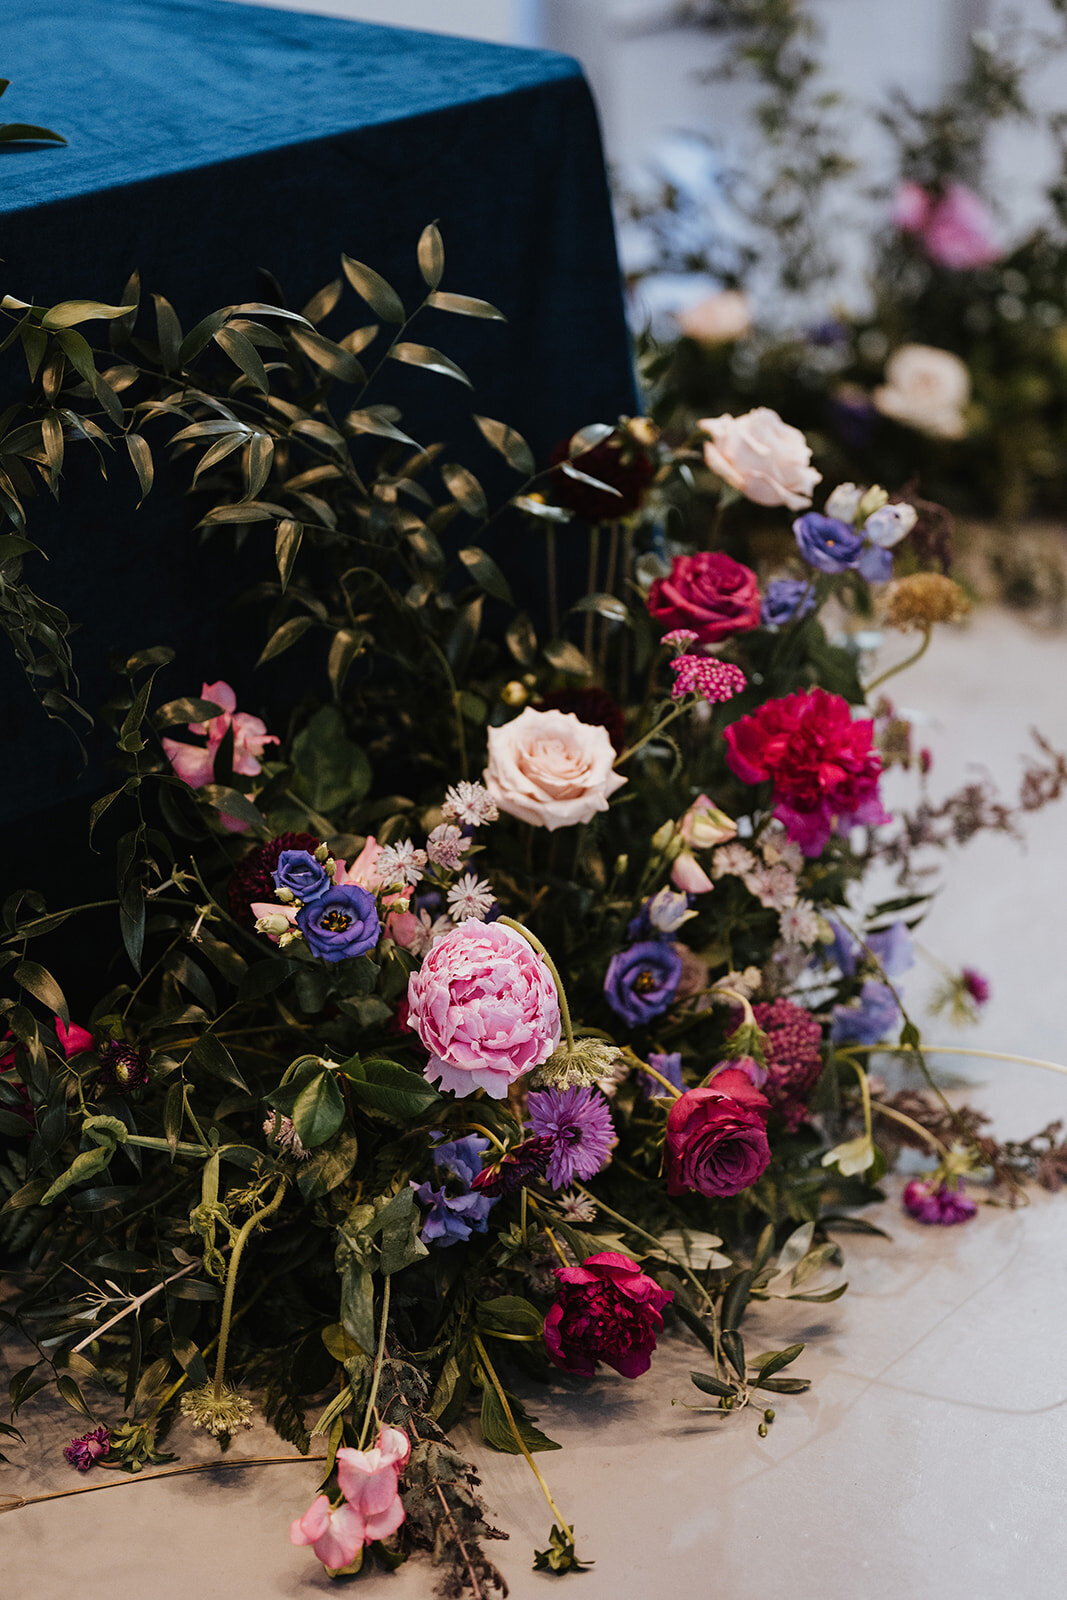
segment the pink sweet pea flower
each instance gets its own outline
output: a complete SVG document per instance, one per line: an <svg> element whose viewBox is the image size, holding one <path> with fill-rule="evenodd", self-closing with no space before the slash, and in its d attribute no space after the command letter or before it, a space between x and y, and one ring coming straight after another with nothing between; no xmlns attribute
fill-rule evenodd
<svg viewBox="0 0 1067 1600"><path fill-rule="evenodd" d="M279 743L278 738L267 733L265 724L257 717L236 711L236 696L231 686L220 680L212 684L203 683L201 694L203 699L221 707L220 713L206 722L189 724L189 732L207 738L206 747L191 745L165 737L160 741L176 775L191 788L198 789L213 783L216 753L228 731L233 730L233 772L249 778L258 775L262 769L259 759L266 745ZM237 833L247 832L247 825L223 814L221 819L228 832Z"/></svg>
<svg viewBox="0 0 1067 1600"><path fill-rule="evenodd" d="M362 849L351 865L347 866L344 859L337 859L334 880L335 885L354 884L376 893L382 886L384 879L377 867L377 862L382 848L378 844L374 836L368 836Z"/></svg>
<svg viewBox="0 0 1067 1600"><path fill-rule="evenodd" d="M692 853L684 849L674 860L671 870L671 881L678 890L693 894L703 894L711 891L714 885Z"/></svg>
<svg viewBox="0 0 1067 1600"><path fill-rule="evenodd" d="M404 1520L405 1514L398 1490L399 1475L410 1454L410 1444L405 1432L383 1425L376 1447L364 1451L348 1448L337 1450L338 1483L349 1507L363 1520L365 1542L386 1538L397 1530Z"/></svg>
<svg viewBox="0 0 1067 1600"><path fill-rule="evenodd" d="M294 1545L311 1545L316 1556L329 1571L337 1571L352 1565L360 1554L366 1541L364 1519L359 1511L346 1503L334 1508L326 1494L320 1494L301 1517L291 1522L290 1539Z"/></svg>

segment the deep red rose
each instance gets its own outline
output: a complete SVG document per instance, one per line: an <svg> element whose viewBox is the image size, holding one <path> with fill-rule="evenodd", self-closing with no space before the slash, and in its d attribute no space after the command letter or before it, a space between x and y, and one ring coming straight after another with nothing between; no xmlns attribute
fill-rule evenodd
<svg viewBox="0 0 1067 1600"><path fill-rule="evenodd" d="M881 805L878 788L882 767L880 754L873 747L874 724L870 719L853 720L846 700L817 687L768 702L725 729L728 766L744 782L755 783L770 779L774 785L775 814L808 856L819 856L834 829L843 832L856 823L872 826L892 820Z"/></svg>
<svg viewBox="0 0 1067 1600"><path fill-rule="evenodd" d="M237 921L250 928L255 926L256 919L251 910L252 902L273 902L275 889L273 874L283 850L301 850L313 852L323 843L320 837L306 833L285 833L251 851L236 865L229 881L227 892L232 913Z"/></svg>
<svg viewBox="0 0 1067 1600"><path fill-rule="evenodd" d="M614 494L588 485L559 470L552 473L550 494L553 501L590 524L621 520L640 509L655 471L655 462L647 448L626 429L618 429L602 441L573 459L574 467L585 475L608 485ZM572 440L561 441L552 453L551 462L554 467L570 458Z"/></svg>
<svg viewBox="0 0 1067 1600"><path fill-rule="evenodd" d="M585 724L605 727L615 751L620 754L625 747L625 712L605 690L595 687L556 690L546 695L537 703L536 710L554 709L575 715Z"/></svg>
<svg viewBox="0 0 1067 1600"><path fill-rule="evenodd" d="M682 628L694 630L700 642L713 643L737 633L753 629L760 624L761 602L756 573L723 552L704 551L675 557L670 575L653 582L648 599L648 612L664 631Z"/></svg>
<svg viewBox="0 0 1067 1600"><path fill-rule="evenodd" d="M549 1357L563 1370L591 1378L598 1361L606 1362L622 1375L633 1379L646 1371L663 1322L662 1309L674 1298L671 1292L663 1290L630 1259L616 1252L604 1252L588 1257L581 1266L558 1268L555 1275L560 1285L558 1298L545 1316L544 1335Z"/></svg>
<svg viewBox="0 0 1067 1600"><path fill-rule="evenodd" d="M688 1091L672 1105L666 1125L666 1169L668 1194L675 1196L694 1191L708 1197L730 1197L751 1186L764 1171L771 1157L764 1124L769 1103L744 1072L729 1067L716 1075L709 1086Z"/></svg>

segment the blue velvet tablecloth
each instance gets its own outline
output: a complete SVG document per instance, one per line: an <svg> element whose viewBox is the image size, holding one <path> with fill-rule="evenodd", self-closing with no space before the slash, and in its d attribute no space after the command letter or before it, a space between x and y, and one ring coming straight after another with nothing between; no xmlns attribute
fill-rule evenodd
<svg viewBox="0 0 1067 1600"><path fill-rule="evenodd" d="M414 246L425 222L438 218L448 257L444 287L490 299L507 314L506 326L429 313L423 338L443 345L473 377L476 409L518 426L542 459L557 440L590 420L613 420L636 405L596 112L577 64L554 54L211 0L37 0L0 7L0 68L10 80L2 117L52 127L67 136L67 148L0 149L0 284L5 292L46 305L75 295L116 302L132 269L140 269L144 291L167 295L187 328L215 307L260 296L256 269L270 269L295 307L337 274L341 251L373 264L404 293L418 286ZM79 621L76 661L90 708L110 689L108 654L166 642L180 649L170 692L198 691L201 674L246 680L253 635L234 626L230 601L248 575L228 545L199 546L182 476L163 477L140 513L132 474L117 463L108 485L70 450L60 506L34 505L30 530L52 557L30 579ZM96 748L86 770L63 732L43 719L5 650L0 649L0 688L5 700L7 770L19 779L0 788L0 821L100 791L108 779ZM449 382L406 372L405 415L418 438L438 438L454 427ZM20 383L16 362L1 379L10 399ZM270 678L249 694L270 698Z"/></svg>

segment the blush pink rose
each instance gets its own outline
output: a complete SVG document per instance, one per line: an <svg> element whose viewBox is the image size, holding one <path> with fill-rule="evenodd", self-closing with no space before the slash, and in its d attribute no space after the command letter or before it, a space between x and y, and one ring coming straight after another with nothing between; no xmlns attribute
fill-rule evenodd
<svg viewBox="0 0 1067 1600"><path fill-rule="evenodd" d="M695 1191L709 1198L733 1196L752 1185L768 1166L770 1151L765 1129L768 1102L744 1071L729 1068L717 1074L709 1086L688 1091L673 1103L667 1119L665 1157L668 1195L676 1196Z"/></svg>
<svg viewBox="0 0 1067 1600"><path fill-rule="evenodd" d="M599 1360L604 1362L626 1377L635 1378L647 1371L663 1321L662 1310L674 1298L627 1257L611 1251L588 1256L580 1266L558 1268L555 1274L560 1287L557 1299L544 1319L544 1340L551 1360L565 1371L591 1377Z"/></svg>
<svg viewBox="0 0 1067 1600"><path fill-rule="evenodd" d="M485 785L500 810L548 831L589 822L596 813L607 811L609 797L628 780L613 770L615 754L607 728L583 722L574 714L557 710L539 711L527 706L513 721L488 731L489 759L484 776Z"/></svg>
<svg viewBox="0 0 1067 1600"><path fill-rule="evenodd" d="M802 432L784 421L773 409L761 406L739 417L727 415L700 420L698 427L710 436L703 449L707 467L748 499L763 506L784 506L793 511L809 507L814 486L821 481L821 474L811 466L811 450Z"/></svg>
<svg viewBox="0 0 1067 1600"><path fill-rule="evenodd" d="M737 633L751 630L760 624L761 602L756 575L750 568L719 551L702 551L691 555L681 555L674 558L669 576L655 580L650 589L647 604L649 614L664 630L685 629L692 631L701 643L714 643Z"/></svg>
<svg viewBox="0 0 1067 1600"><path fill-rule="evenodd" d="M503 1099L511 1083L546 1060L560 1042L561 1022L556 986L542 958L516 930L502 924L467 920L435 942L419 970L410 976L408 990L408 1022L432 1057L424 1070L428 1079L463 1097L483 1087L491 1098Z"/></svg>

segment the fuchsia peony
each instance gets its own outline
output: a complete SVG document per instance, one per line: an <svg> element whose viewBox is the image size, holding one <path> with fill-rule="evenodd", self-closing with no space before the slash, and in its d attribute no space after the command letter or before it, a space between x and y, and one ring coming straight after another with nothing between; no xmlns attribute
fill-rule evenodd
<svg viewBox="0 0 1067 1600"><path fill-rule="evenodd" d="M668 1194L675 1196L695 1191L709 1198L732 1196L751 1186L766 1169L771 1155L764 1125L769 1103L745 1071L729 1067L717 1074L709 1086L688 1091L673 1103L667 1118L665 1156Z"/></svg>
<svg viewBox="0 0 1067 1600"><path fill-rule="evenodd" d="M769 701L724 730L728 766L745 783L773 781L775 814L809 858L820 854L833 831L844 832L854 824L873 826L893 820L882 807L878 789L882 758L873 746L874 726L870 719L854 720L845 699L817 688Z"/></svg>
<svg viewBox="0 0 1067 1600"><path fill-rule="evenodd" d="M406 1517L398 1489L399 1476L410 1455L410 1443L404 1431L383 1425L376 1446L369 1450L338 1449L336 1458L338 1482L344 1501L334 1507L326 1494L319 1495L306 1512L291 1524L290 1537L294 1545L310 1545L328 1571L340 1571L353 1566L365 1544L386 1538L398 1530Z"/></svg>
<svg viewBox="0 0 1067 1600"><path fill-rule="evenodd" d="M674 1298L671 1292L662 1289L628 1257L611 1251L588 1256L581 1266L557 1268L554 1274L561 1287L557 1299L543 1321L545 1344L551 1360L564 1371L592 1378L598 1361L603 1361L625 1377L636 1378L648 1370L657 1337L663 1326L662 1309Z"/></svg>
<svg viewBox="0 0 1067 1600"><path fill-rule="evenodd" d="M614 770L615 752L607 727L581 721L577 715L556 710L539 711L527 706L513 721L488 730L489 763L484 774L487 791L500 810L548 831L589 822L596 813L607 811L609 797L628 780Z"/></svg>
<svg viewBox="0 0 1067 1600"><path fill-rule="evenodd" d="M911 181L906 181L898 188L893 207L893 221L901 232L916 235L929 260L950 270L968 270L993 264L1002 258L1003 252L994 242L992 218L986 205L975 191L960 183L949 183L940 196Z"/></svg>
<svg viewBox="0 0 1067 1600"><path fill-rule="evenodd" d="M720 551L702 551L695 554L675 556L669 576L654 580L647 601L649 614L665 630L686 629L702 643L713 643L759 626L761 603L756 574L749 568Z"/></svg>
<svg viewBox="0 0 1067 1600"><path fill-rule="evenodd" d="M469 919L435 942L419 970L411 975L408 988L408 1022L432 1057L425 1070L427 1078L462 1097L481 1087L494 1099L504 1098L511 1083L546 1060L559 1043L561 1030L560 1008L554 982L542 958L518 932L502 924Z"/></svg>

